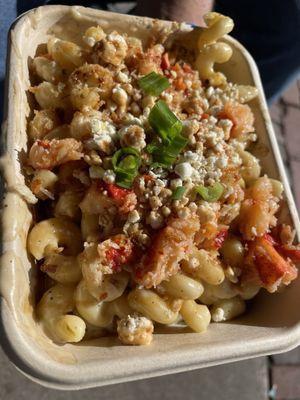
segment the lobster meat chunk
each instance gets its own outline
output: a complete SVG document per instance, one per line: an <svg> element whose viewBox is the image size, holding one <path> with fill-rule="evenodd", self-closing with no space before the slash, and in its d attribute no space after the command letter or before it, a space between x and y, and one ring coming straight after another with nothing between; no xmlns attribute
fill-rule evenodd
<svg viewBox="0 0 300 400"><path fill-rule="evenodd" d="M256 273L262 287L266 288L271 293L276 291L281 284L288 285L295 279L297 279L298 271L290 258L285 259L276 248L276 243L270 235L266 235L257 238L253 241L248 243L248 253L246 257L246 265L250 266L251 270Z"/></svg>

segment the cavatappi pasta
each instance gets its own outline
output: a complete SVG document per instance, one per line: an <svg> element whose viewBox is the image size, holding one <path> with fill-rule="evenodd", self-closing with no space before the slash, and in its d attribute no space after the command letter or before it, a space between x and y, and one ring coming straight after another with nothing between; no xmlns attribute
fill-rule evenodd
<svg viewBox="0 0 300 400"><path fill-rule="evenodd" d="M246 301L254 297L262 288L273 292L297 278L296 262L300 260L300 247L293 244L294 234L289 226L277 224L276 214L279 210L282 193L281 183L263 174L259 161L250 151L250 145L257 140L251 108L246 103L256 96L256 88L229 83L223 73L215 71L214 64L229 61L233 49L221 39L234 28L232 19L216 13L209 13L205 18L208 27L199 33L196 50L183 49L181 44L159 35L145 44L138 38L93 26L82 33L82 46L51 36L44 52L33 59L30 70L35 85L30 88L37 102L28 127L28 158L25 170L31 190L39 202L37 218L28 236L28 250L47 279L48 289L38 301L37 315L50 337L58 343L77 342L99 335L116 333L123 344L143 345L151 343L157 324L185 324L195 332L204 332L211 322L227 321L242 314L246 308Z"/></svg>

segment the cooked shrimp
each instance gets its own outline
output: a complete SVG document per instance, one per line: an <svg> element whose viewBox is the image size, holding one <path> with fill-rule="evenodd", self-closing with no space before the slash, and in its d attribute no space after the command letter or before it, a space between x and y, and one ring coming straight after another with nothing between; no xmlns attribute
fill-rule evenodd
<svg viewBox="0 0 300 400"><path fill-rule="evenodd" d="M161 68L162 56L164 52L164 48L162 45L158 44L150 48L144 53L140 53L139 57L138 66L138 70L141 75L145 75L148 74L153 71L158 73L161 72Z"/></svg>
<svg viewBox="0 0 300 400"><path fill-rule="evenodd" d="M37 75L43 80L54 83L58 83L60 81L64 80L65 75L63 69L54 61L44 56L38 56L33 59L32 65Z"/></svg>
<svg viewBox="0 0 300 400"><path fill-rule="evenodd" d="M57 114L55 110L49 109L44 110L39 110L41 111L34 110L34 115L33 119L29 122L29 134L32 139L41 139L51 131L56 128L60 125L60 121Z"/></svg>
<svg viewBox="0 0 300 400"><path fill-rule="evenodd" d="M55 185L58 180L58 179L57 175L52 172L48 170L45 170L41 169L36 171L30 185L30 187L33 193L39 198L43 200L48 199L54 199L54 191Z"/></svg>
<svg viewBox="0 0 300 400"><path fill-rule="evenodd" d="M136 266L135 275L135 280L146 288L154 287L160 284L161 282L177 272L179 268L179 262L186 258L188 253L192 246L195 233L200 229L199 218L194 213L184 219L178 218L171 219L165 228L162 228L154 240L147 254L144 255L141 260Z"/></svg>
<svg viewBox="0 0 300 400"><path fill-rule="evenodd" d="M276 224L276 218L274 215L278 209L278 199L272 195L272 185L270 181L267 177L261 177L255 181L255 183L245 192L246 198L242 203L239 218L239 228L245 240L252 240L256 237L261 236L267 232L270 228Z"/></svg>
<svg viewBox="0 0 300 400"><path fill-rule="evenodd" d="M106 35L102 28L99 26L92 26L86 30L84 36L83 35L83 40L88 46L92 47L96 44L95 43L103 39Z"/></svg>
<svg viewBox="0 0 300 400"><path fill-rule="evenodd" d="M90 109L85 109L81 112L79 111L75 112L72 120L70 126L70 130L71 136L77 140L84 140L90 138L93 134L97 132L102 119L102 113L96 110Z"/></svg>
<svg viewBox="0 0 300 400"><path fill-rule="evenodd" d="M57 38L49 38L47 45L48 51L52 58L64 69L68 72L74 71L74 68L81 66L84 62L84 53L82 49L74 43L67 41L61 40Z"/></svg>
<svg viewBox="0 0 300 400"><path fill-rule="evenodd" d="M231 102L226 102L224 108L219 117L229 119L233 122L233 126L231 130L231 137L241 137L239 136L255 131L253 126L254 122L254 117L252 112L249 106L244 104L240 104Z"/></svg>
<svg viewBox="0 0 300 400"><path fill-rule="evenodd" d="M140 151L145 147L146 147L146 140L145 142L146 137L144 129L141 126L134 124L131 125L122 127L118 132L118 134L120 138L120 142L122 147L133 147Z"/></svg>
<svg viewBox="0 0 300 400"><path fill-rule="evenodd" d="M51 169L57 166L72 160L78 160L83 157L82 148L82 144L74 139L66 139L58 140L54 139L52 140L37 140L32 146L29 153L29 164L33 167L37 169Z"/></svg>
<svg viewBox="0 0 300 400"><path fill-rule="evenodd" d="M141 54L143 52L143 48L141 40L135 37L128 36L126 39L127 44L128 48L126 55L125 62L127 66L130 66L135 65L137 55Z"/></svg>
<svg viewBox="0 0 300 400"><path fill-rule="evenodd" d="M58 173L58 181L59 185L64 187L69 185L76 186L77 183L78 185L78 180L75 176L76 172L83 171L83 172L87 170L87 166L83 159L79 159L81 160L70 161L59 166Z"/></svg>
<svg viewBox="0 0 300 400"><path fill-rule="evenodd" d="M115 209L113 200L103 193L103 185L99 182L93 182L87 191L84 197L79 206L82 212L88 214L98 214L100 215L106 213L114 213Z"/></svg>
<svg viewBox="0 0 300 400"><path fill-rule="evenodd" d="M112 64L116 66L121 64L124 60L127 54L128 47L125 38L121 35L116 32L112 32L101 40L102 41L97 42L93 48L92 52L92 57L94 61L98 63L100 61L107 63Z"/></svg>
<svg viewBox="0 0 300 400"><path fill-rule="evenodd" d="M113 79L112 74L108 69L96 64L85 64L73 71L69 78L69 83L71 87L71 91L70 94L73 107L80 110L86 107L90 107L94 109L98 109L100 105L101 99L106 99L110 97L113 84Z"/></svg>
<svg viewBox="0 0 300 400"><path fill-rule="evenodd" d="M245 270L242 279L244 281L255 281L256 278L260 282L261 286L265 288L271 293L276 291L281 284L285 285L289 285L291 281L297 278L298 273L297 269L290 259L285 260L275 248L272 239L267 235L262 236L264 237L256 238L253 242L249 242L248 247L248 253L245 259Z"/></svg>

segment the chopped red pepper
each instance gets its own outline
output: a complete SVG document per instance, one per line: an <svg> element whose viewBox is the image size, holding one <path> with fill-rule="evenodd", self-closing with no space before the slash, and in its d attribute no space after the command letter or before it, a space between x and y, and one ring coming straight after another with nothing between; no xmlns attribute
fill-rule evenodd
<svg viewBox="0 0 300 400"><path fill-rule="evenodd" d="M187 86L186 85L182 77L180 77L175 80L174 81L174 85L177 90L185 90Z"/></svg>
<svg viewBox="0 0 300 400"><path fill-rule="evenodd" d="M106 188L108 192L109 196L116 200L123 200L131 191L127 189L121 188L113 184L105 184Z"/></svg>
<svg viewBox="0 0 300 400"><path fill-rule="evenodd" d="M169 56L167 52L163 54L161 62L161 66L162 70L167 70L171 67L170 66Z"/></svg>
<svg viewBox="0 0 300 400"><path fill-rule="evenodd" d="M201 119L208 119L209 118L209 114L205 113L204 112L201 116Z"/></svg>

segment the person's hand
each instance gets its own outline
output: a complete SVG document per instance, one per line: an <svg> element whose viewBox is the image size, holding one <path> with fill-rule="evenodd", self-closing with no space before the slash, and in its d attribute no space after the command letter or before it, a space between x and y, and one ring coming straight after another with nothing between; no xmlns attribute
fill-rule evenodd
<svg viewBox="0 0 300 400"><path fill-rule="evenodd" d="M186 22L194 24L200 26L205 26L203 19L203 15L212 10L213 4L213 0L142 0L138 0L137 5L136 13L139 15L162 19L171 20L182 22Z"/></svg>

